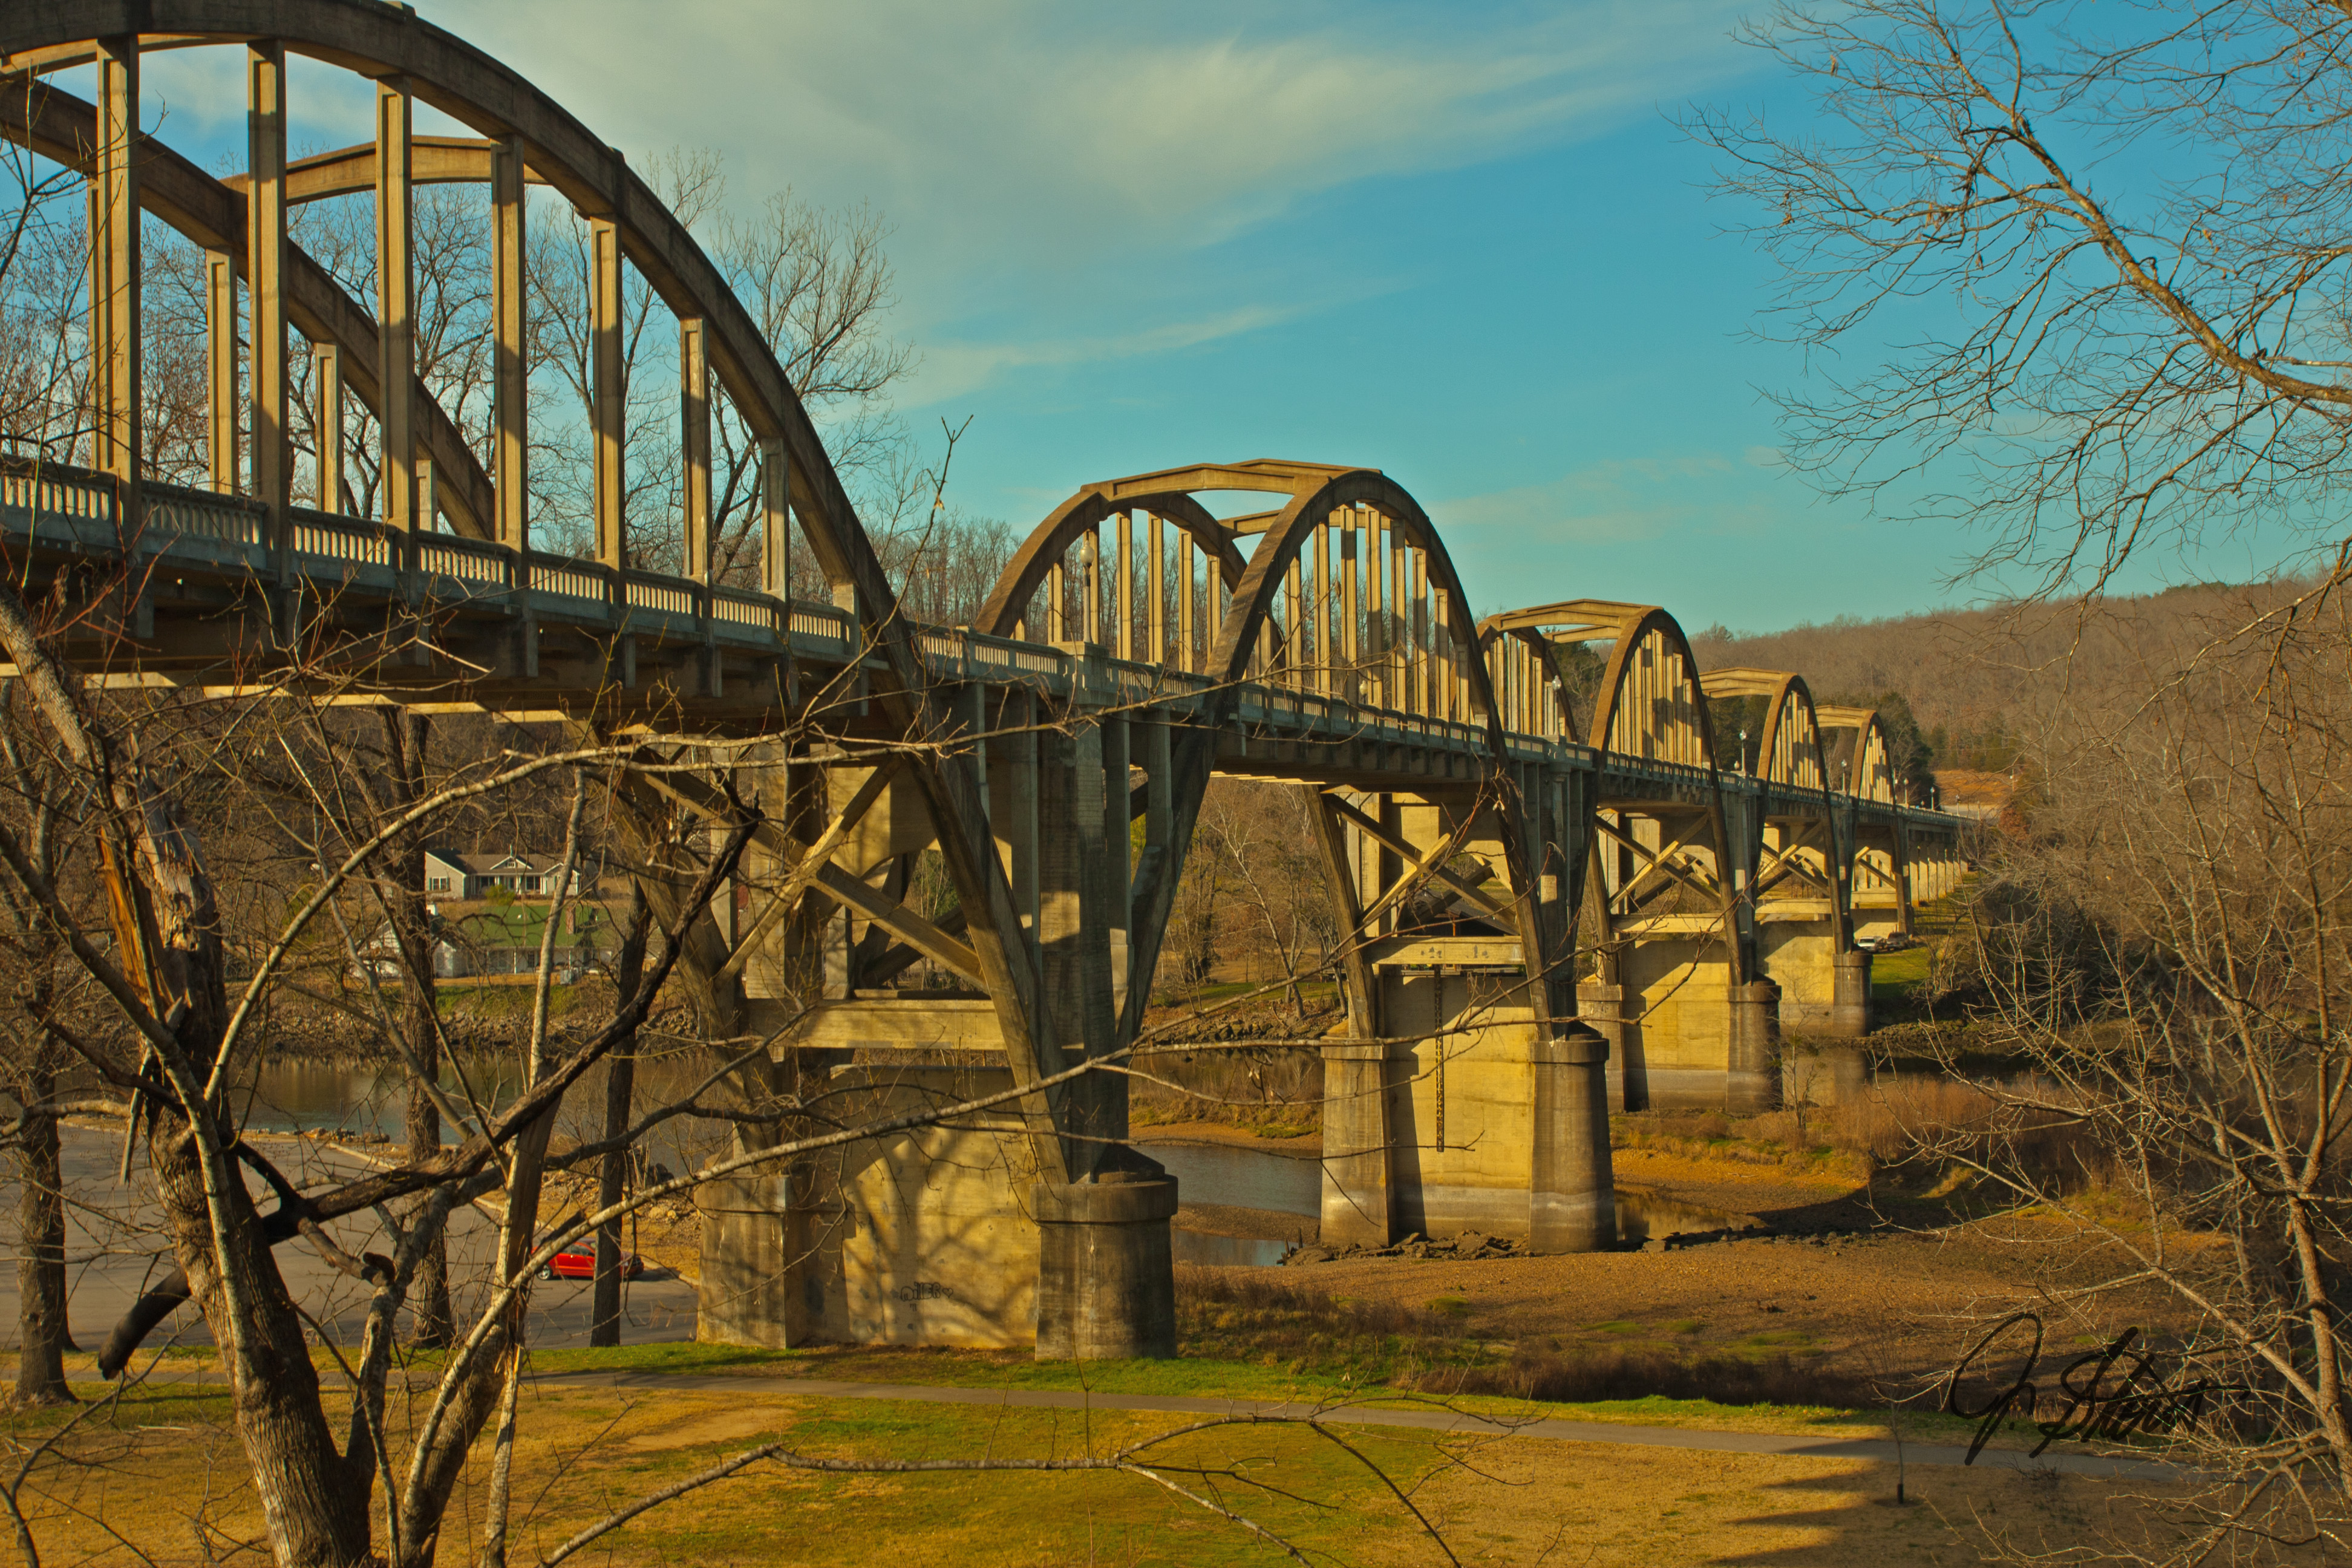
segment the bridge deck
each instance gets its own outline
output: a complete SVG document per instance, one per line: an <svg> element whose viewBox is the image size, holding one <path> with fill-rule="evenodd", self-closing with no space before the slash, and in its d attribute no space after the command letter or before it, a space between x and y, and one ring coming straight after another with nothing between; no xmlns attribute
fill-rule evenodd
<svg viewBox="0 0 2352 1568"><path fill-rule="evenodd" d="M331 668L421 700L514 713L655 715L732 731L774 723L796 684L883 671L881 657L860 647L855 615L843 607L502 545L449 533L410 534L374 521L289 507L283 562L265 507L236 498L161 484L143 486L137 526L127 528L112 479L53 465L0 470L0 538L47 574L100 566L138 586L137 602L111 620L93 616L79 632L85 665L111 680L154 679L225 688L270 684L272 624L266 589L290 584L299 595L306 637L343 645ZM1276 680L1243 682L1220 743L1219 770L1255 776L1475 782L1490 755L1484 724L1400 711ZM1092 710L1139 711L1181 727L1207 708L1213 678L1160 664L1118 659L1090 645L1027 642L955 626L924 626L918 637L930 678L944 684L1022 688ZM1797 815L1818 805L1814 792L1516 731L1504 737L1512 762L1595 775L1601 799L1698 807L1719 787L1758 796L1766 816ZM1867 819L1942 821L1937 813L1861 801Z"/></svg>

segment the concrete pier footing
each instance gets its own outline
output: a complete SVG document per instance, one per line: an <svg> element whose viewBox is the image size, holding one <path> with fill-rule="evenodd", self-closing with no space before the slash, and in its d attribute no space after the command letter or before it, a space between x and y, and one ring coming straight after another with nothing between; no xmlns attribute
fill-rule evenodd
<svg viewBox="0 0 2352 1568"><path fill-rule="evenodd" d="M1386 1044L1349 1044L1323 1045L1324 1089L1323 1121L1324 1178L1319 1237L1324 1246L1340 1247L1360 1244L1384 1246L1391 1239L1391 1165L1387 1112Z"/></svg>
<svg viewBox="0 0 2352 1568"><path fill-rule="evenodd" d="M1872 953L1865 949L1838 952L1834 961L1834 993L1830 1033L1837 1037L1858 1038L1869 1034L1872 1025Z"/></svg>
<svg viewBox="0 0 2352 1568"><path fill-rule="evenodd" d="M1778 1107L1780 1089L1780 986L1768 980L1731 984L1727 991L1728 1047L1724 1086L1724 1109L1749 1114Z"/></svg>
<svg viewBox="0 0 2352 1568"><path fill-rule="evenodd" d="M1324 1163L1320 1241L1326 1246L1385 1245L1410 1232L1442 1236L1471 1231L1518 1240L1534 1252L1568 1252L1605 1248L1616 1240L1614 1198L1608 1133L1610 1042L1599 1030L1573 1022L1538 1025L1525 1002L1525 983L1514 977L1388 972L1379 977L1385 1018L1402 1037L1392 1042L1325 1045Z"/></svg>
<svg viewBox="0 0 2352 1568"><path fill-rule="evenodd" d="M797 1251L789 1236L789 1195L784 1176L721 1179L706 1183L694 1191L701 1225L701 1281L698 1290L698 1338L719 1342L787 1348L808 1342L811 1315L802 1299L801 1279L792 1265Z"/></svg>
<svg viewBox="0 0 2352 1568"><path fill-rule="evenodd" d="M1572 1023L1555 1037L1534 1041L1532 1059L1536 1127L1528 1220L1530 1250L1559 1253L1599 1250L1615 1245L1617 1235L1608 1115L1608 1041L1596 1028Z"/></svg>
<svg viewBox="0 0 2352 1568"><path fill-rule="evenodd" d="M1092 1182L1062 1185L1038 1184L1032 1191L1039 1233L1036 1359L1088 1360L1172 1357L1177 1352L1171 1223L1178 1206L1178 1184L1172 1177L1141 1171L1110 1171Z"/></svg>

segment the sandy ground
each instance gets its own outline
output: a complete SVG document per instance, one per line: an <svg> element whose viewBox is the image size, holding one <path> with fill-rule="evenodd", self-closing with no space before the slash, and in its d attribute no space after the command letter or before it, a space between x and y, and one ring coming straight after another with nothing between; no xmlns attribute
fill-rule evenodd
<svg viewBox="0 0 2352 1568"><path fill-rule="evenodd" d="M1973 1563L1997 1537L2029 1551L2079 1549L2099 1540L2145 1540L2157 1488L2005 1468L1910 1469L1905 1477L1905 1502L1895 1500L1895 1467L1854 1460L1652 1451L1624 1447L1521 1441L1483 1447L1461 1468L1438 1474L1420 1495L1423 1507L1463 1563L1554 1564L1563 1568L1645 1568L1652 1564L1767 1564L1800 1568L1885 1568ZM1431 1560L1391 1534L1368 1557L1402 1563Z"/></svg>
<svg viewBox="0 0 2352 1568"><path fill-rule="evenodd" d="M1348 1298L1392 1300L1419 1307L1444 1297L1466 1302L1471 1326L1493 1341L1555 1340L1560 1348L1595 1344L1829 1353L1856 1373L1925 1373L1949 1366L1986 1325L2011 1311L2032 1307L2045 1318L2053 1345L2105 1340L2127 1325L2155 1326L2165 1316L2164 1303L2141 1294L2061 1303L2053 1293L2120 1264L2046 1222L2005 1220L1919 1229L1881 1228L1862 1236L1738 1237L1659 1252L1626 1252L1457 1262L1374 1259L1313 1264L1285 1270L1299 1283ZM1619 1180L1688 1205L1753 1216L1773 1227L1856 1226L1901 1219L1874 1210L1851 1182L1796 1179L1780 1168L1619 1150Z"/></svg>

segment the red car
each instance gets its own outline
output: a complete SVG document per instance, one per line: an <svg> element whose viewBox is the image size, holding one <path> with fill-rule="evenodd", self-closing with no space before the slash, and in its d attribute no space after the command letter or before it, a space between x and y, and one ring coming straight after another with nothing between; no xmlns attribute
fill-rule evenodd
<svg viewBox="0 0 2352 1568"><path fill-rule="evenodd" d="M538 1277L542 1279L592 1279L595 1275L596 1260L593 1241L583 1240L572 1244L556 1254L541 1267ZM622 1260L621 1272L624 1279L634 1279L641 1276L645 1267L643 1258L634 1254L626 1254Z"/></svg>

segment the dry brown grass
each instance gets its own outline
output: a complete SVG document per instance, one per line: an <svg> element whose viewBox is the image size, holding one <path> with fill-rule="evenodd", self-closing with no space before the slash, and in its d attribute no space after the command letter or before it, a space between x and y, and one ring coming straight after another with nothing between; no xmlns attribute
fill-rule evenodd
<svg viewBox="0 0 2352 1568"><path fill-rule="evenodd" d="M1465 1302L1442 1295L1417 1308L1395 1299L1350 1300L1289 1280L1269 1270L1179 1269L1179 1322L1184 1354L1349 1375L1359 1383L1449 1394L1468 1394L1579 1404L1651 1398L1853 1410L1882 1403L1868 1382L1822 1358L1770 1350L1692 1353L1654 1347L1583 1346L1551 1341L1489 1342L1470 1321Z"/></svg>

